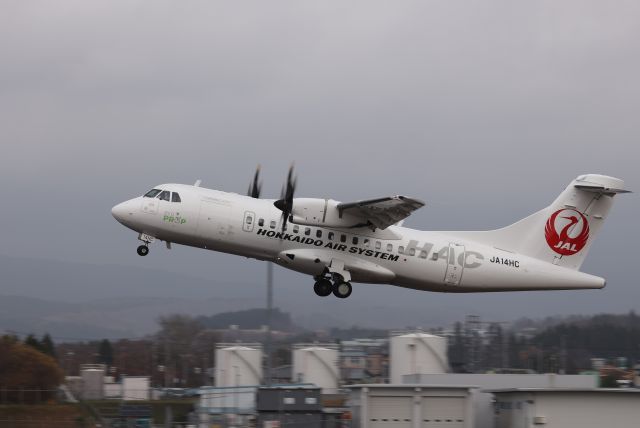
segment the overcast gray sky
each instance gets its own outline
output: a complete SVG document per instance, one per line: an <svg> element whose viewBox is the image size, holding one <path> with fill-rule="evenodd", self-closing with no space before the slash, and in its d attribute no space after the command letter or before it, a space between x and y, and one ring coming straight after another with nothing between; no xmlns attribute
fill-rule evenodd
<svg viewBox="0 0 640 428"><path fill-rule="evenodd" d="M112 220L110 207L164 182L190 183L200 178L207 187L244 193L256 164L263 164L265 196L278 196L289 162L295 161L299 176L298 195L351 200L401 193L427 200L427 206L410 218L406 225L424 229L487 229L506 225L546 205L577 175L591 172L623 177L629 188L639 190L640 78L640 2L632 1L559 0L516 2L511 0L437 1L167 1L1 0L0 9L0 171L2 203L0 254L103 264L145 266L242 283L261 281L265 264L184 247L168 252L156 245L144 260L135 254L136 236ZM621 196L582 269L609 279L605 291L478 296L448 296L372 285L368 300L424 303L425 311L436 305L496 312L507 304L515 314L575 313L640 309L640 285L636 279L639 201L636 195ZM311 287L311 279L277 268L280 292L290 287ZM352 300L367 293L365 286L358 286Z"/></svg>

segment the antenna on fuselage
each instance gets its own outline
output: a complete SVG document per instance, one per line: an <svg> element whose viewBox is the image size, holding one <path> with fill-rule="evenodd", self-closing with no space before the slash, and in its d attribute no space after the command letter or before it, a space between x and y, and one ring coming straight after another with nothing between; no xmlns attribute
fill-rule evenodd
<svg viewBox="0 0 640 428"><path fill-rule="evenodd" d="M195 183L194 182L194 187L200 187L200 186L202 182L202 180L201 179L197 179Z"/></svg>

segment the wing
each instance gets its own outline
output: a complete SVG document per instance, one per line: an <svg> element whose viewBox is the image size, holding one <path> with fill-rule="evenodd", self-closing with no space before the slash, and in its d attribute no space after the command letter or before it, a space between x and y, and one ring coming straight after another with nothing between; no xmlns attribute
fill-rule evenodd
<svg viewBox="0 0 640 428"><path fill-rule="evenodd" d="M396 196L353 202L339 203L337 207L341 217L344 212L362 219L362 226L367 226L375 228L384 229L407 218L411 213L425 205L422 201L404 196Z"/></svg>

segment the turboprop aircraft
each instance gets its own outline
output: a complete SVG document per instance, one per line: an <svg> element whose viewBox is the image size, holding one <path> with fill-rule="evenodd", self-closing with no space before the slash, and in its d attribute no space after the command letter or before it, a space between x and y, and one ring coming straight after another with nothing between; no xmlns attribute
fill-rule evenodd
<svg viewBox="0 0 640 428"><path fill-rule="evenodd" d="M314 198L294 198L296 182L291 168L280 199L260 199L259 168L250 186L248 196L200 187L200 180L193 185L167 184L157 186L143 195L116 205L111 211L117 221L138 233L138 239L143 242L136 250L141 257L149 253L148 245L157 240L165 241L167 248L179 244L269 261L314 277L314 292L319 296L349 297L352 292L351 282L380 283L428 291L456 292L596 289L605 287L605 279L578 271L590 247L605 220L617 193L627 193L622 180L604 175L590 174L579 176L547 207L507 227L489 231L423 231L402 227L402 222L414 211L425 205L422 201L405 196L394 196L351 202Z"/></svg>

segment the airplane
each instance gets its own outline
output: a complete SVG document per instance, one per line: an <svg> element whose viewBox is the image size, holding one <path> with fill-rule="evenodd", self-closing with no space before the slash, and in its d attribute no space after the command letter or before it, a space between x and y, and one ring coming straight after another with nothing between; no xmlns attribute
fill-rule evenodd
<svg viewBox="0 0 640 428"><path fill-rule="evenodd" d="M288 269L313 276L315 295L348 298L352 293L352 283L375 283L436 292L469 292L598 289L605 287L605 279L579 271L594 239L606 218L616 194L626 193L623 180L599 174L582 175L573 180L549 206L513 224L500 229L487 231L424 231L403 227L402 223L411 213L425 205L421 200L401 195L349 202L342 202L330 199L294 197L296 181L291 167L280 199L260 199L259 166L245 195L204 188L199 179L194 185L166 184L156 186L145 194L114 206L111 214L121 224L137 232L141 244L136 251L141 257L149 254L149 244L157 240L164 241L169 249L173 243L273 262Z"/></svg>

